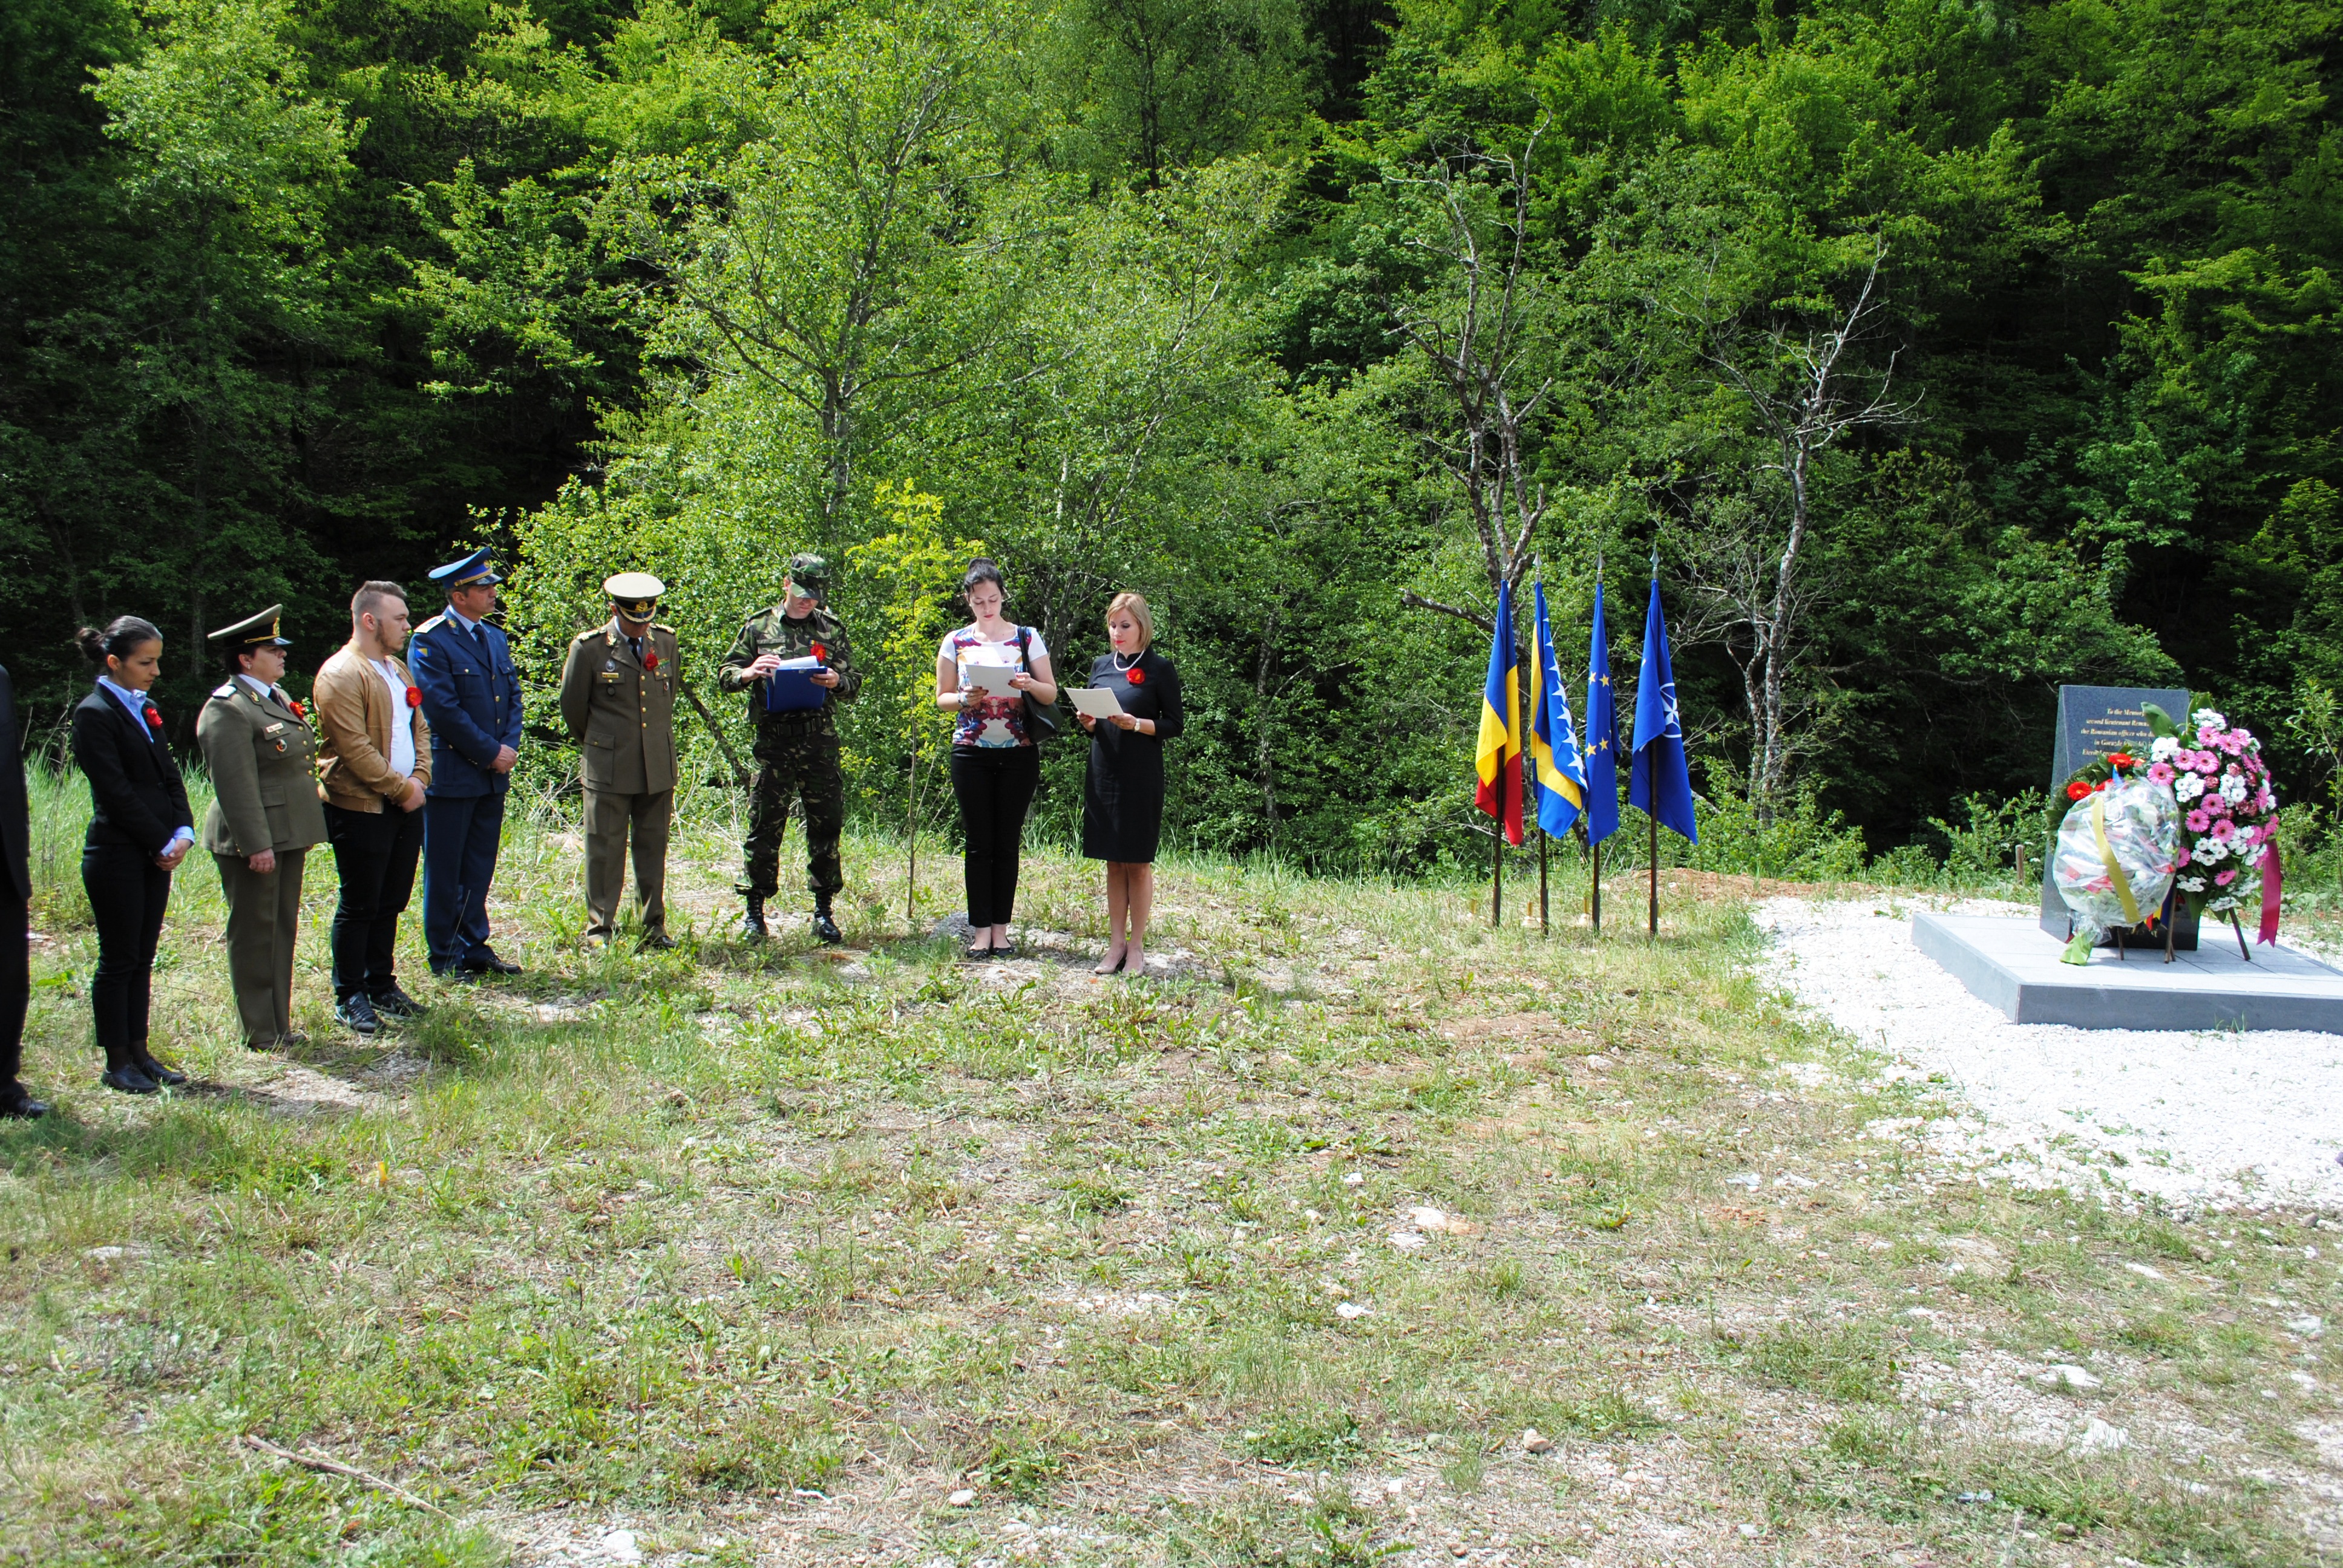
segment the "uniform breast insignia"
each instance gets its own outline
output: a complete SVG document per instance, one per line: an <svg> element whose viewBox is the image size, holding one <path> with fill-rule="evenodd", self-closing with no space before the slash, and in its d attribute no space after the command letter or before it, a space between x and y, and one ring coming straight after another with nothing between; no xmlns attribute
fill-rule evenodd
<svg viewBox="0 0 2343 1568"><path fill-rule="evenodd" d="M263 732L265 736L275 737L280 734L287 727L284 721L276 721L268 724L265 727Z"/></svg>

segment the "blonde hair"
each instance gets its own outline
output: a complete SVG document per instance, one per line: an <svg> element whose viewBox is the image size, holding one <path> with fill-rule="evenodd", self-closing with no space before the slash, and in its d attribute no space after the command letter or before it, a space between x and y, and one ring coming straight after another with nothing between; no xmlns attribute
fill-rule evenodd
<svg viewBox="0 0 2343 1568"><path fill-rule="evenodd" d="M1138 651L1144 652L1151 646L1154 634L1151 612L1145 598L1137 592L1126 591L1117 595L1110 603L1105 618L1110 624L1117 612L1128 612L1136 624L1139 631Z"/></svg>

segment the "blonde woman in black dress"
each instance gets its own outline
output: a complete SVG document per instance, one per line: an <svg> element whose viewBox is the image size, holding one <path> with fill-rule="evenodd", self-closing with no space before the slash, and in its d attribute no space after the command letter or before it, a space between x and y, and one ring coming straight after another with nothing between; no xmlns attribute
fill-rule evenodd
<svg viewBox="0 0 2343 1568"><path fill-rule="evenodd" d="M1151 649L1154 628L1148 605L1141 595L1126 591L1112 599L1106 616L1111 651L1093 663L1088 686L1113 692L1122 710L1102 721L1083 714L1080 722L1093 736L1085 779L1082 852L1086 858L1103 860L1110 940L1096 973L1144 973L1143 941L1153 900L1152 864L1158 847L1164 795L1163 743L1179 736L1184 725L1180 682L1174 664Z"/></svg>

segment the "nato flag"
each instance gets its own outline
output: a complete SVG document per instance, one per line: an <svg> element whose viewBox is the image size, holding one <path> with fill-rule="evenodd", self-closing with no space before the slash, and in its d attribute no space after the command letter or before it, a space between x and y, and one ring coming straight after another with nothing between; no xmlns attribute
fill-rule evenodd
<svg viewBox="0 0 2343 1568"><path fill-rule="evenodd" d="M1594 593L1584 749L1585 779L1584 824L1589 844L1598 844L1619 829L1619 808L1615 762L1618 742L1602 585L1598 578Z"/></svg>
<svg viewBox="0 0 2343 1568"><path fill-rule="evenodd" d="M1628 793L1628 801L1690 841L1697 842L1697 831L1676 694L1665 635L1659 584L1655 577L1652 583L1642 664L1638 681L1633 761Z"/></svg>

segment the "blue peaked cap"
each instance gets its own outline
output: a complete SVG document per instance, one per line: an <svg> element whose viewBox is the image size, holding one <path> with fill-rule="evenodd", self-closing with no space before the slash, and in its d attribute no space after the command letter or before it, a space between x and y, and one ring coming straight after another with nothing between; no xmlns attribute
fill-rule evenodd
<svg viewBox="0 0 2343 1568"><path fill-rule="evenodd" d="M495 563L488 548L483 547L460 558L430 570L428 576L431 581L446 588L499 584L503 579L495 570Z"/></svg>

